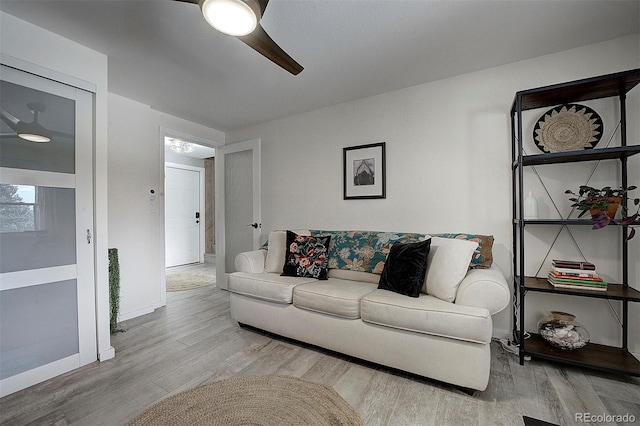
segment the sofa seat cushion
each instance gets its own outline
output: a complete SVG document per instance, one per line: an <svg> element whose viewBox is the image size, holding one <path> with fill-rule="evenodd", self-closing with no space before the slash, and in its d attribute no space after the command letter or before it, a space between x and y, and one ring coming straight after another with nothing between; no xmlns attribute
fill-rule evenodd
<svg viewBox="0 0 640 426"><path fill-rule="evenodd" d="M360 300L366 295L376 290L376 285L371 283L360 282L329 278L327 281L314 281L313 283L297 285L293 291L293 303L296 307L350 319L360 319Z"/></svg>
<svg viewBox="0 0 640 426"><path fill-rule="evenodd" d="M273 302L287 304L291 304L293 299L293 289L299 285L311 282L316 282L317 280L313 278L305 278L284 276L274 273L256 273L234 272L229 277L228 288L231 292Z"/></svg>
<svg viewBox="0 0 640 426"><path fill-rule="evenodd" d="M429 334L478 343L490 343L492 332L492 321L489 311L484 308L462 306L447 302L430 295L420 294L419 298L412 298L386 290L377 290L363 297L361 304L361 319L366 322L410 331Z"/></svg>

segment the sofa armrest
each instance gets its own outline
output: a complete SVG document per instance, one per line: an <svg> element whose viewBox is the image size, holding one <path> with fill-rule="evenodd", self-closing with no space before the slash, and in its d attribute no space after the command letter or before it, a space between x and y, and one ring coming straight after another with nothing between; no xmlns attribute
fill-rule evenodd
<svg viewBox="0 0 640 426"><path fill-rule="evenodd" d="M239 254L235 257L234 263L236 271L240 272L255 273L260 273L264 272L264 265L266 257L266 250L253 250L255 251L243 252Z"/></svg>
<svg viewBox="0 0 640 426"><path fill-rule="evenodd" d="M504 276L499 268L494 264L490 269L471 269L458 287L456 298L454 303L466 306L481 307L487 308L492 315L502 311L509 303L511 299L511 292Z"/></svg>

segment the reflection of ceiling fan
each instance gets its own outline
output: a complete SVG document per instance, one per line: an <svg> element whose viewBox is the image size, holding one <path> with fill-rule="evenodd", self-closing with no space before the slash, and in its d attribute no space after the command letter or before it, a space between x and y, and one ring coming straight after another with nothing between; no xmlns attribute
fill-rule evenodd
<svg viewBox="0 0 640 426"><path fill-rule="evenodd" d="M33 142L45 143L50 142L53 136L72 137L74 135L49 130L43 126L38 121L38 117L41 112L45 111L46 107L39 103L33 102L35 103L28 103L27 106L33 115L33 121L28 123L21 120L9 113L3 108L1 108L1 119L21 138Z"/></svg>
<svg viewBox="0 0 640 426"><path fill-rule="evenodd" d="M207 22L216 29L226 34L234 36L276 64L295 75L299 74L304 68L290 57L283 49L278 46L264 30L259 22L265 11L269 0L175 0L184 2L198 4Z"/></svg>

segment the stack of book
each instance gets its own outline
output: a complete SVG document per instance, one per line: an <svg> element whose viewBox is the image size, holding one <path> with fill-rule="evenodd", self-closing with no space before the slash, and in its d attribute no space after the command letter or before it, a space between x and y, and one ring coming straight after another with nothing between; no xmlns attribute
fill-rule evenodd
<svg viewBox="0 0 640 426"><path fill-rule="evenodd" d="M567 260L553 260L553 265L551 270L548 275L548 282L556 288L571 288L584 290L607 291L607 284L596 272L595 264L588 262L573 261Z"/></svg>

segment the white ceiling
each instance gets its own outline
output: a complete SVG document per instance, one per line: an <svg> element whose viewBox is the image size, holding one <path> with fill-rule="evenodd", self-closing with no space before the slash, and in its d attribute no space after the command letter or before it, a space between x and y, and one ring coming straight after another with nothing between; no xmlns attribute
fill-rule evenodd
<svg viewBox="0 0 640 426"><path fill-rule="evenodd" d="M294 77L234 38L218 33L205 22L197 5L175 1L89 0L0 0L0 9L108 55L109 91L145 103L157 110L224 131L228 131L364 97L640 32L640 1L590 1L572 0L532 1L338 0L271 0L261 23L275 41L306 69Z"/></svg>

